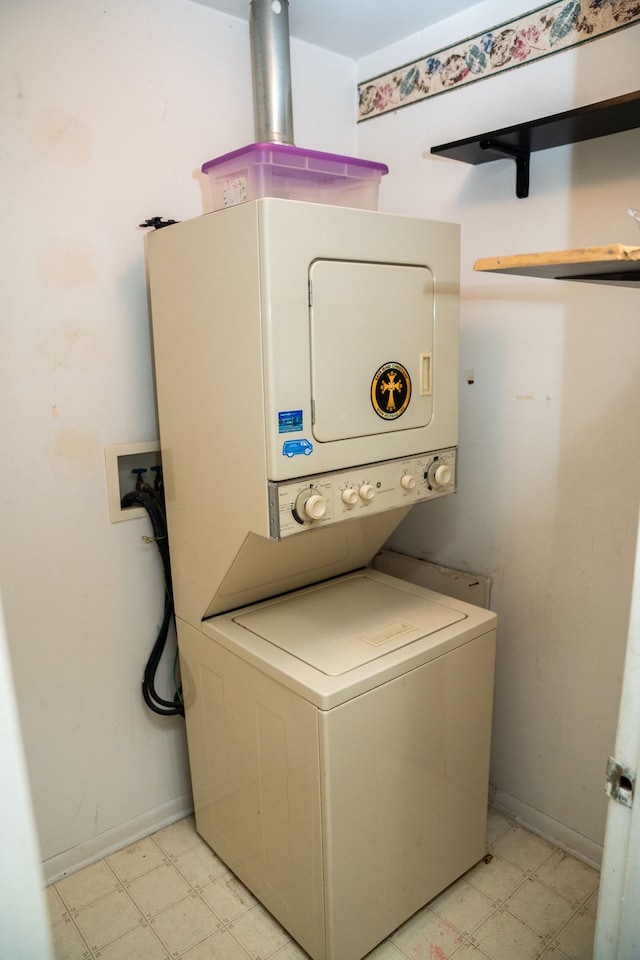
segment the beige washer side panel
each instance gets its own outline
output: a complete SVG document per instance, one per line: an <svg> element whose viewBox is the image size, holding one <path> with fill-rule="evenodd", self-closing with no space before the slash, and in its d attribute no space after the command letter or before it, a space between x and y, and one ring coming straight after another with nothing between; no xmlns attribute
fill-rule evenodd
<svg viewBox="0 0 640 960"><path fill-rule="evenodd" d="M358 960L414 913L484 856L485 851L495 638L494 630L443 656L321 716L321 751L326 862L327 960Z"/></svg>
<svg viewBox="0 0 640 960"><path fill-rule="evenodd" d="M197 831L209 845L309 953L318 960L325 956L318 730L318 712L315 707L182 621L177 622Z"/></svg>

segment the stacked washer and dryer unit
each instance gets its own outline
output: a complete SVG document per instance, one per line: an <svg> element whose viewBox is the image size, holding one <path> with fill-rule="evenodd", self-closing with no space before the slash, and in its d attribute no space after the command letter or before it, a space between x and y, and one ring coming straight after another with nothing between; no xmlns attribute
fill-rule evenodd
<svg viewBox="0 0 640 960"><path fill-rule="evenodd" d="M456 478L459 235L454 225L298 201L261 198L153 232L148 243L157 392L179 646L197 829L212 848L315 960L358 960L484 855L496 615L372 570L366 566L411 508L453 492Z"/></svg>
<svg viewBox="0 0 640 960"><path fill-rule="evenodd" d="M150 233L148 255L157 396L177 628L197 829L219 856L315 960L358 960L484 855L496 618L492 613L375 571L367 565L410 509L455 491L457 456L459 237L458 226L266 195ZM292 143L287 1L251 0L256 132L260 141Z"/></svg>

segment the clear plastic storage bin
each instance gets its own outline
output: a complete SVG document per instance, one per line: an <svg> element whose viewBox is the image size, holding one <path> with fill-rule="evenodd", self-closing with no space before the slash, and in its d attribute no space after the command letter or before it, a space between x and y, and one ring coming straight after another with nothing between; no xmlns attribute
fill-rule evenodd
<svg viewBox="0 0 640 960"><path fill-rule="evenodd" d="M378 191L381 177L388 172L388 167L380 163L273 143L256 143L226 154L203 165L202 172L208 175L212 187L214 210L263 197L273 197L376 210L378 203Z"/></svg>

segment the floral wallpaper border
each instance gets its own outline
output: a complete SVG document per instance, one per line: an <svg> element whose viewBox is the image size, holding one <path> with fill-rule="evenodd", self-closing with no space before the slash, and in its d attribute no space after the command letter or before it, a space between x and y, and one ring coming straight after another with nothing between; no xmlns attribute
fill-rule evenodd
<svg viewBox="0 0 640 960"><path fill-rule="evenodd" d="M496 74L554 54L640 22L640 0L555 0L526 14L384 74L358 84L360 122Z"/></svg>

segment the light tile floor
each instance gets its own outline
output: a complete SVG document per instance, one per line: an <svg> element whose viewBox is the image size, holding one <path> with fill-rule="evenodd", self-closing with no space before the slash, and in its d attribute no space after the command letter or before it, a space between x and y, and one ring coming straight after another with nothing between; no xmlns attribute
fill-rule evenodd
<svg viewBox="0 0 640 960"><path fill-rule="evenodd" d="M191 816L172 825L51 885L47 891L56 960L304 960L307 956L196 834ZM369 960L535 960L591 960L599 876L595 870L520 827L500 813L489 810L488 856L408 921L368 955Z"/></svg>

